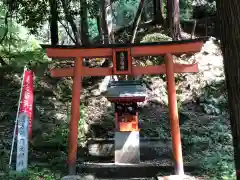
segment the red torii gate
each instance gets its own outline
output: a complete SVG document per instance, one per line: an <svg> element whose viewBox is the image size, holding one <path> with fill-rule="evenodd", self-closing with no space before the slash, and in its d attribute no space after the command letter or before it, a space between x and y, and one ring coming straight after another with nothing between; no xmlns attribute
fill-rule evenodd
<svg viewBox="0 0 240 180"><path fill-rule="evenodd" d="M136 76L150 74L167 74L167 86L169 107L172 141L172 147L175 163L176 174L184 174L180 131L178 114L176 93L174 73L193 73L198 72L198 68L197 64L185 65L187 64L178 64L173 62L172 54L176 54L195 53L200 51L206 38L198 38L198 39L178 41L171 41L156 43L127 44L112 45L84 46L60 46L42 45L43 48L46 48L46 53L49 58L74 58L75 64L74 68L63 68L50 70L53 77L73 77L72 94L71 119L69 126L68 155L68 166L69 174L76 174L76 168L78 136L78 122L80 118L80 97L82 86L82 77L89 76L127 75ZM158 55L165 55L165 64L153 66L149 66L141 67L132 65L132 57L147 56L156 56ZM83 58L98 58L113 58L113 67L101 68L91 68L83 66ZM126 53L127 63L125 70L119 70L117 55L118 52L122 52Z"/></svg>

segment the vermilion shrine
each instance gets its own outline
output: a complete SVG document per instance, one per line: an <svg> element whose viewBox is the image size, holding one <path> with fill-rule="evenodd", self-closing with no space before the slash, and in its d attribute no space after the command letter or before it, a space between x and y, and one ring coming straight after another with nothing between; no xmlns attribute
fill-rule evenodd
<svg viewBox="0 0 240 180"><path fill-rule="evenodd" d="M82 77L89 76L129 75L136 76L154 74L166 74L167 80L167 86L172 140L172 148L175 165L176 174L184 174L181 140L177 104L174 73L194 73L198 72L198 66L196 63L190 65L174 63L172 55L177 55L200 52L206 38L199 38L199 39L179 41L174 41L154 43L131 44L88 46L58 46L42 45L46 50L47 56L51 58L75 58L75 66L71 68L52 69L50 74L54 77L73 77L72 94L71 118L69 126L68 159L68 166L69 174L76 174L76 169L78 134L78 122L80 118L80 98L82 86ZM115 163L140 163L139 142L138 112L137 103L145 100L145 86L139 81L119 81L110 83L106 96L108 100L115 104ZM146 66L142 67L133 65L132 60L133 57L148 56L158 56L165 55L165 64L153 66ZM83 58L111 58L113 61L113 67L101 68L91 68L83 66ZM134 136L134 141L129 144L125 140ZM124 153L128 153L128 159L124 158Z"/></svg>

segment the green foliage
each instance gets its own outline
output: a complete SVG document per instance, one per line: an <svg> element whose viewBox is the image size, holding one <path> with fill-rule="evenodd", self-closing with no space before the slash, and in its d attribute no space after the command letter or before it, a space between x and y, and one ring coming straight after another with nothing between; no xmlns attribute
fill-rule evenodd
<svg viewBox="0 0 240 180"><path fill-rule="evenodd" d="M6 173L1 177L4 178L5 178L9 180L21 180L19 179L23 180L27 180L28 178L28 173L26 172L22 172L10 171Z"/></svg>
<svg viewBox="0 0 240 180"><path fill-rule="evenodd" d="M215 115L219 115L227 111L227 95L225 85L225 81L223 80L221 81L212 83L208 85L204 88L202 97L200 97L200 104L205 112L208 114Z"/></svg>
<svg viewBox="0 0 240 180"><path fill-rule="evenodd" d="M171 38L163 33L163 32L160 33L156 33L148 34L142 38L141 43L160 42L167 41L171 41ZM146 61L146 58L145 60L148 66L149 65L158 65L163 63L164 61L164 57L159 56L153 57L154 56L149 56Z"/></svg>
<svg viewBox="0 0 240 180"><path fill-rule="evenodd" d="M20 25L13 19L8 22L8 34L1 44L0 45L0 55L1 57L8 66L21 68L30 63L31 64L38 64L43 63L48 61L48 60L45 55L43 50L40 46L38 41L36 40L34 36L29 34L28 29ZM3 13L6 9L6 7L2 9L1 9L0 13L3 14ZM0 36L3 36L3 32L0 26ZM1 17L0 21L3 25L4 24Z"/></svg>
<svg viewBox="0 0 240 180"><path fill-rule="evenodd" d="M17 23L20 23L29 29L31 33L37 33L37 32L43 25L46 21L47 21L49 12L48 9L48 1L40 0L23 0L19 1L13 1L15 2L9 1L4 1L8 7L10 7L12 8L8 10L16 17L15 20L17 20Z"/></svg>
<svg viewBox="0 0 240 180"><path fill-rule="evenodd" d="M203 124L198 126L202 128L193 127L193 122L191 123L185 124L181 126L182 138L186 154L191 154L191 158L195 160L199 166L203 173L209 175L211 179L226 180L234 179L235 172L234 169L233 149L232 142L232 137L230 127L226 125L226 119L219 116L218 118L208 119L210 120L204 119L199 119L199 122ZM206 124L206 121L211 123Z"/></svg>
<svg viewBox="0 0 240 180"><path fill-rule="evenodd" d="M89 17L88 22L89 30L90 38L92 39L98 36L98 29L96 19L92 18Z"/></svg>
<svg viewBox="0 0 240 180"><path fill-rule="evenodd" d="M112 9L113 7L113 12L114 16L113 23L116 24L117 27L120 27L125 26L131 24L135 17L136 12L138 8L139 2L141 1L137 0L120 0L115 3L114 2Z"/></svg>
<svg viewBox="0 0 240 180"><path fill-rule="evenodd" d="M210 16L216 15L216 0L194 0L192 4L193 6L193 17L196 18L202 18Z"/></svg>
<svg viewBox="0 0 240 180"><path fill-rule="evenodd" d="M146 19L144 20L148 21L153 19L154 12L153 11L153 1L151 0L146 0L145 3L145 5L143 11L145 13ZM163 2L163 7L165 10L165 2ZM163 12L164 15L167 13Z"/></svg>
<svg viewBox="0 0 240 180"><path fill-rule="evenodd" d="M216 1L214 0L180 0L180 13L181 19L191 19L192 17L196 18L200 18L208 16L215 15L216 11Z"/></svg>
<svg viewBox="0 0 240 180"><path fill-rule="evenodd" d="M68 123L65 123L57 126L58 127L54 128L52 132L48 134L45 134L43 137L45 143L60 145L63 145L67 147L67 141L69 133L69 129L68 122L69 124L70 120L70 115L68 115L67 121ZM85 119L84 118L84 114L85 110L84 109L84 105L81 105L80 108L80 115L81 113L80 119L78 122L78 137L79 143L83 143L83 142L85 139L85 133L84 129L86 125Z"/></svg>
<svg viewBox="0 0 240 180"><path fill-rule="evenodd" d="M163 33L151 33L153 34L148 34L142 38L141 42L143 43L152 42L156 42L167 41L171 41L172 39L168 36Z"/></svg>
<svg viewBox="0 0 240 180"><path fill-rule="evenodd" d="M52 180L61 179L60 174L61 173L54 173L50 170L46 168L38 168L34 166L30 166L28 171L22 172L11 171L7 172L2 176L0 175L1 178L3 178L7 180L37 180L41 179L48 180Z"/></svg>
<svg viewBox="0 0 240 180"><path fill-rule="evenodd" d="M215 180L231 180L235 179L235 173L233 153L232 136L230 128L230 124L229 120L225 118L226 111L227 107L227 95L225 85L225 80L220 81L212 82L202 89L203 93L200 99L200 104L203 108L203 110L207 113L205 114L216 115L212 117L210 116L196 117L200 125L196 126L195 118L191 121L182 125L181 124L182 139L185 151L199 166L203 173Z"/></svg>
<svg viewBox="0 0 240 180"><path fill-rule="evenodd" d="M235 167L234 164L232 162L234 161L233 156L233 154L230 154L230 155L225 152L212 152L208 154L202 159L202 168L208 173L212 180L234 180L236 179L235 170L234 171Z"/></svg>
<svg viewBox="0 0 240 180"><path fill-rule="evenodd" d="M192 3L193 5L193 0L180 0L179 4L180 8L180 15L181 19L190 19L192 16L193 8Z"/></svg>

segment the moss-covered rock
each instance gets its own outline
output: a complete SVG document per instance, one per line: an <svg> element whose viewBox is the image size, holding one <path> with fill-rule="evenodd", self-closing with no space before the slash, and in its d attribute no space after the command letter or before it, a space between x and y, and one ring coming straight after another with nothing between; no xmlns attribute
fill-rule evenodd
<svg viewBox="0 0 240 180"><path fill-rule="evenodd" d="M162 33L151 33L153 34L148 34L142 38L141 42L143 43L144 41L144 43L149 42L156 42L167 41L171 41L172 39L172 38Z"/></svg>

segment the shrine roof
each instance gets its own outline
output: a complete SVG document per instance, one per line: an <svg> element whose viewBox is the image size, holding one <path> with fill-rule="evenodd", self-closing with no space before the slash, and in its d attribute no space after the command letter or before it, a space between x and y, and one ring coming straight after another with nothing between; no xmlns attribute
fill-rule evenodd
<svg viewBox="0 0 240 180"><path fill-rule="evenodd" d="M145 43L123 44L94 44L81 46L79 45L55 45L41 44L41 47L45 49L47 48L72 49L78 49L95 48L126 48L140 46L152 46L167 45L180 44L178 45L184 44L197 42L204 41L204 42L208 40L210 38L206 37L200 37L202 38L191 39L176 41L169 41L155 42Z"/></svg>
<svg viewBox="0 0 240 180"><path fill-rule="evenodd" d="M105 95L108 98L116 98L136 97L145 97L146 95L146 85L142 83L139 81L118 81L110 83L110 84Z"/></svg>

